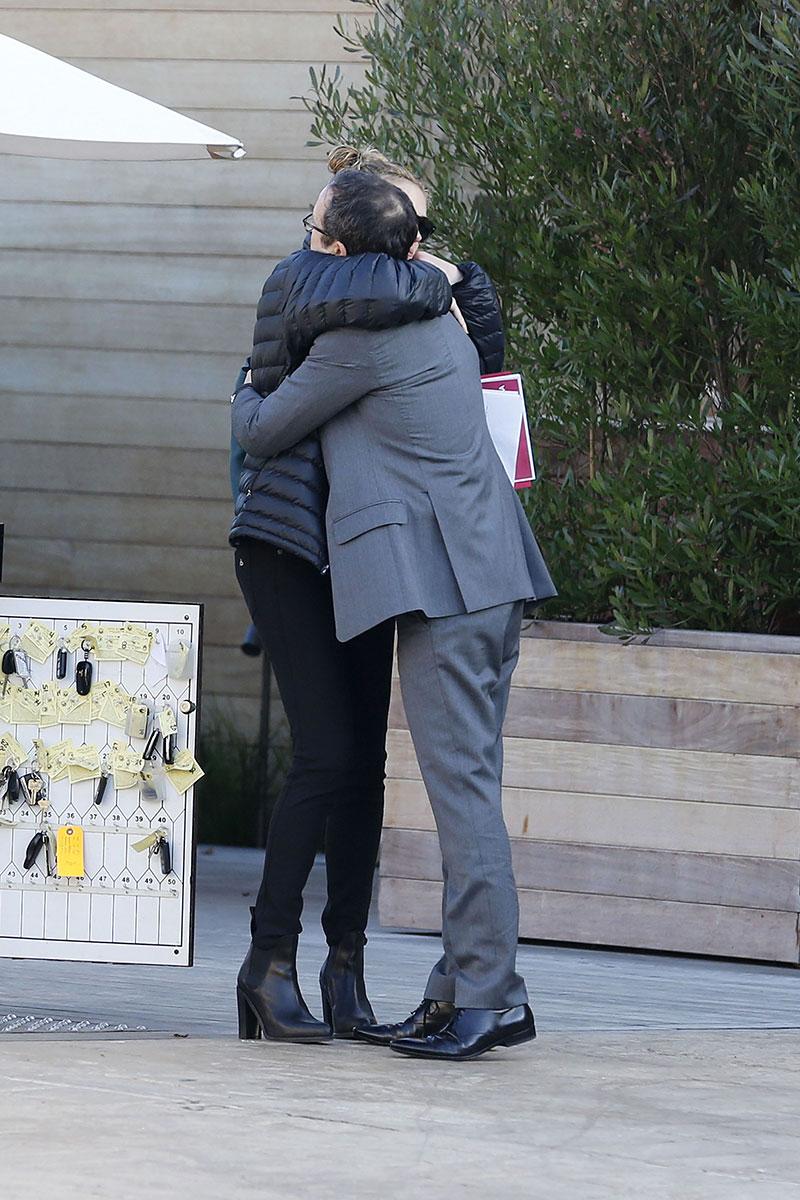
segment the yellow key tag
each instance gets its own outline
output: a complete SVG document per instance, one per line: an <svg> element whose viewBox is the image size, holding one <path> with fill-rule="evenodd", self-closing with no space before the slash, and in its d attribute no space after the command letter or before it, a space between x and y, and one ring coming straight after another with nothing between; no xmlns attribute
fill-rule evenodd
<svg viewBox="0 0 800 1200"><path fill-rule="evenodd" d="M59 827L57 831L56 864L58 877L81 877L85 875L84 864L83 831L81 827L68 825Z"/></svg>

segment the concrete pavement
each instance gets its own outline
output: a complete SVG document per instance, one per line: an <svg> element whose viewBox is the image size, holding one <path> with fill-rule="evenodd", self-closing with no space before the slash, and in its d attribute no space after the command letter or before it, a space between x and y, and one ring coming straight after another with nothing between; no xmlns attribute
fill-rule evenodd
<svg viewBox="0 0 800 1200"><path fill-rule="evenodd" d="M0 961L0 1012L51 1013L145 1026L150 1032L102 1037L8 1034L0 1037L0 1126L3 1138L0 1196L115 1199L252 1197L410 1199L427 1193L451 1200L717 1200L799 1200L800 1122L800 974L783 968L525 945L519 954L539 1018L540 1037L534 1045L496 1052L472 1064L421 1064L371 1047L344 1043L310 1047L238 1042L235 1038L232 981L246 943L246 908L258 876L259 857L255 852L219 850L200 856L197 966L192 970ZM417 1000L436 939L375 930L368 946L370 991L380 1016L403 1015ZM324 952L317 924L322 882L317 871L308 906L301 973L310 1004L320 1010L314 979Z"/></svg>

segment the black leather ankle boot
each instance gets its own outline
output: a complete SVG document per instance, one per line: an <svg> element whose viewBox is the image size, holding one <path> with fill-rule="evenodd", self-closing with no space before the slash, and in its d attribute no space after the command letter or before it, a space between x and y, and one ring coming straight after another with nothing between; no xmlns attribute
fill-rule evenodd
<svg viewBox="0 0 800 1200"><path fill-rule="evenodd" d="M360 930L345 935L339 943L330 946L326 961L321 971L320 978L324 1018L332 1028L334 1038L352 1039L356 1029L375 1024L376 1019L366 993L363 954L366 938Z"/></svg>
<svg viewBox="0 0 800 1200"><path fill-rule="evenodd" d="M314 1018L304 1000L299 987L296 968L297 936L286 936L270 949L260 949L252 944L239 972L237 983L239 1039L246 1040L262 1037L273 1040L297 1042L328 1041L332 1035L330 1025Z"/></svg>

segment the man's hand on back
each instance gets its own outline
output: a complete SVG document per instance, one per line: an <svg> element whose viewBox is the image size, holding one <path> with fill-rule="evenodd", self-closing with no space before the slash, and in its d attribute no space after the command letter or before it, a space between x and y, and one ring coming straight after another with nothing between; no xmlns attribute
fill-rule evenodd
<svg viewBox="0 0 800 1200"><path fill-rule="evenodd" d="M469 331L466 322L460 309L455 299L453 299L450 311L453 316L454 316L461 326L468 337L469 335Z"/></svg>

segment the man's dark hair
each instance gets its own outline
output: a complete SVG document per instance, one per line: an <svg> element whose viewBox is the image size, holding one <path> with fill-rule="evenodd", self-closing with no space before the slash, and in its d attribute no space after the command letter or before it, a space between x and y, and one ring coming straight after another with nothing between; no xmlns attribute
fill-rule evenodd
<svg viewBox="0 0 800 1200"><path fill-rule="evenodd" d="M328 205L323 222L328 239L341 241L350 255L365 253L383 253L396 258L406 258L418 232L418 218L413 206L406 194L383 178L360 171L347 169L337 173L328 186Z"/></svg>

